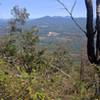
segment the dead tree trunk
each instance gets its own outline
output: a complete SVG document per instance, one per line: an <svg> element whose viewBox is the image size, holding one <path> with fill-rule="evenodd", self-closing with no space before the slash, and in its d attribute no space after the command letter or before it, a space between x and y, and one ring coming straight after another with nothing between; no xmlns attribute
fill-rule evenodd
<svg viewBox="0 0 100 100"><path fill-rule="evenodd" d="M87 52L89 60L91 63L96 63L95 49L94 39L95 35L93 25L93 7L92 0L85 0L86 7L87 11L87 25L86 23L87 35L86 33L87 37Z"/></svg>
<svg viewBox="0 0 100 100"><path fill-rule="evenodd" d="M99 64L100 66L100 0L96 0L96 29L97 33L96 42L96 56L97 64ZM100 70L97 69L97 74L98 78L96 79L98 79L96 83L97 83L97 89L95 90L97 90L96 93L96 94L100 100Z"/></svg>
<svg viewBox="0 0 100 100"><path fill-rule="evenodd" d="M85 2L87 10L87 26L86 24L87 32L87 51L88 57L90 62L95 64L98 65L100 65L100 0L96 0L96 32L94 32L93 23L93 7L92 0L85 0ZM96 80L96 96L99 97L100 95L100 71L99 71L97 65L96 67L96 73L97 71L96 76L97 76L95 82ZM94 42L95 37L95 33L97 33L96 38L96 45Z"/></svg>
<svg viewBox="0 0 100 100"><path fill-rule="evenodd" d="M87 51L88 57L90 62L95 64L98 65L99 64L100 66L100 0L96 0L96 32L94 32L93 23L93 7L92 0L85 0L86 7L87 11L87 26L86 24L87 32ZM96 47L95 45L94 38L95 40L95 33L97 33L96 40Z"/></svg>
<svg viewBox="0 0 100 100"><path fill-rule="evenodd" d="M97 34L96 47L96 53L97 63L100 64L100 0L97 0L96 3L96 26Z"/></svg>
<svg viewBox="0 0 100 100"><path fill-rule="evenodd" d="M90 62L96 65L96 68L95 66L97 73L97 75L100 81L100 71L97 66L100 65L100 0L96 0L96 27L94 31L93 19L94 15L93 17L93 3L92 1L94 0L84 0L85 2L86 7L87 11L87 20L86 29L87 31L85 32L78 23L77 23L72 15L72 12L70 12L66 7L63 2L62 2L59 0L57 0L58 3L62 5L64 9L68 12L71 17L71 18L79 29L83 32L84 32L87 38L87 52L88 58ZM100 94L100 86L97 86L99 91L97 94ZM73 7L75 6L75 2L72 8L72 10L73 12ZM96 42L95 41L96 38ZM96 37L95 36L96 34Z"/></svg>

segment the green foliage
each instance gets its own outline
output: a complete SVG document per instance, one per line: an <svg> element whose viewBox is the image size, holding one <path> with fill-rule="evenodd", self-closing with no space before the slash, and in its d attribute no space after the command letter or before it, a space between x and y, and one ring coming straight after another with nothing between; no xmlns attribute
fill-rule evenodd
<svg viewBox="0 0 100 100"><path fill-rule="evenodd" d="M15 5L11 11L11 15L12 14L16 21L20 21L23 25L24 24L26 20L29 16L29 13L27 13L27 9L25 8L18 8L20 7L16 5L16 7Z"/></svg>
<svg viewBox="0 0 100 100"><path fill-rule="evenodd" d="M31 72L34 67L35 70L37 66L37 69L39 65L40 66L42 62L41 60L42 60L41 56L43 55L44 50L42 51L37 51L36 46L37 41L38 43L38 36L34 35L33 36L33 32L35 32L32 28L32 31L31 32L27 32L21 33L17 32L16 34L8 35L8 38L7 35L4 43L6 44L2 44L1 43L1 47L3 45L3 48L1 48L0 53L5 56L6 56L6 59L9 63L9 59L11 60L10 62L12 62L13 64L17 63L15 64L19 64L23 66L25 70L29 73Z"/></svg>
<svg viewBox="0 0 100 100"><path fill-rule="evenodd" d="M9 36L2 37L0 44L1 45L0 50L0 99L9 100L16 100L14 99L21 100L67 100L80 100L83 98L91 98L94 96L95 92L94 85L92 87L91 84L94 84L94 67L90 65L85 65L84 77L84 81L80 81L80 63L78 63L74 64L72 59L68 50L61 46L60 46L56 48L52 51L48 50L45 48L40 48L38 44L39 40L38 36L32 34L34 31L35 33L34 28L32 31L13 34L7 35ZM66 74L70 76L71 77L66 77Z"/></svg>
<svg viewBox="0 0 100 100"><path fill-rule="evenodd" d="M15 5L11 11L12 16L13 14L13 19L11 20L9 24L10 24L10 32L23 32L23 26L28 18L29 17L29 13L27 13L27 9L25 8L20 8L20 7L16 5L16 7ZM19 28L19 26L20 26L20 27Z"/></svg>
<svg viewBox="0 0 100 100"><path fill-rule="evenodd" d="M45 95L43 93L37 92L34 97L34 100L45 100L44 97L45 99Z"/></svg>

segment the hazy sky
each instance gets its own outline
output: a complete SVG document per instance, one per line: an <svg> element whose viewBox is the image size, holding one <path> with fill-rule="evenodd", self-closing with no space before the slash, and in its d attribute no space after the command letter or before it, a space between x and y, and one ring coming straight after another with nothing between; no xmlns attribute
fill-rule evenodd
<svg viewBox="0 0 100 100"><path fill-rule="evenodd" d="M10 12L11 8L15 5L19 5L21 7L25 7L28 11L30 14L30 18L38 18L44 16L68 16L68 13L63 9L62 9L61 5L57 2L55 1L57 0L0 0L0 18L10 18L11 16ZM86 15L86 11L85 7L84 0L77 0L77 3L75 8L74 11L73 15L76 17L84 17ZM70 10L72 6L74 1L76 0L60 0L63 1L65 3L66 7L68 7ZM93 0L94 4L95 6L95 0ZM95 11L95 7L94 5L94 9Z"/></svg>

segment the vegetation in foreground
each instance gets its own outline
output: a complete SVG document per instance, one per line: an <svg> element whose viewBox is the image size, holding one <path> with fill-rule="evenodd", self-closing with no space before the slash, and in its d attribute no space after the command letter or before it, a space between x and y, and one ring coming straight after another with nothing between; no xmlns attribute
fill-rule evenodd
<svg viewBox="0 0 100 100"><path fill-rule="evenodd" d="M24 33L23 39L27 39L21 47L21 49L17 48L15 44L14 45L14 41L12 42L11 42L13 37L9 39L9 35L1 38L0 55L0 99L3 100L53 100L80 100L86 98L90 100L95 96L95 85L94 79L95 81L95 75L94 77L95 72L94 65L91 65L85 62L81 63L83 64L77 63L75 64L71 58L71 57L67 50L61 47L57 47L53 52L51 52L46 49L39 49L39 47L37 47L37 36L32 35L32 33ZM83 72L84 70L84 74L82 74L81 69L83 67L87 67L82 69ZM30 39L30 44L29 42Z"/></svg>
<svg viewBox="0 0 100 100"><path fill-rule="evenodd" d="M98 97L95 94L96 87L95 83L99 80L96 81L97 77L96 79L95 73L97 73L94 65L90 65L87 61L86 59L86 62L81 54L81 61L76 62L78 63L73 63L73 61L72 57L68 51L64 46L59 46L52 51L52 52L43 47L43 49L39 48L38 43L39 41L38 36L32 34L38 31L34 27L31 31L27 32L23 32L23 26L25 22L28 17L28 14L25 8L20 10L18 7L14 7L13 11L12 9L12 14L14 15L14 19L10 21L10 26L9 35L4 36L0 37L0 99L3 100L94 100ZM19 12L22 17L18 16ZM17 25L19 26L20 25L22 27L18 28Z"/></svg>

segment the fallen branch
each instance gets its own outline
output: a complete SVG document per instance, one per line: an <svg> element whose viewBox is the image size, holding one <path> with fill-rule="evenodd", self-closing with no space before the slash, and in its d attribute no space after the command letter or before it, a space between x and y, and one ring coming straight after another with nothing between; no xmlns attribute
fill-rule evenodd
<svg viewBox="0 0 100 100"><path fill-rule="evenodd" d="M60 72L67 77L72 79L72 77L61 69L56 66L51 65L51 67L56 69Z"/></svg>

